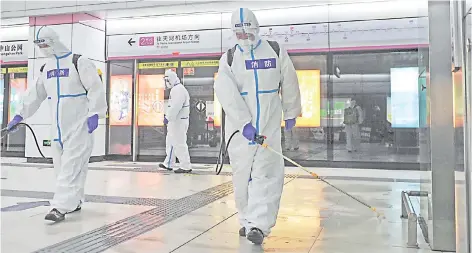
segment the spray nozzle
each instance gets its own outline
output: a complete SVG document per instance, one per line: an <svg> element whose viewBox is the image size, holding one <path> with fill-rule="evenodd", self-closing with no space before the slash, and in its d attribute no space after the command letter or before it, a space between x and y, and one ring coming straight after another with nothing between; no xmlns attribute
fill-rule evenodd
<svg viewBox="0 0 472 253"><path fill-rule="evenodd" d="M260 135L256 135L254 140L257 144L262 145L264 144L264 140L268 137Z"/></svg>

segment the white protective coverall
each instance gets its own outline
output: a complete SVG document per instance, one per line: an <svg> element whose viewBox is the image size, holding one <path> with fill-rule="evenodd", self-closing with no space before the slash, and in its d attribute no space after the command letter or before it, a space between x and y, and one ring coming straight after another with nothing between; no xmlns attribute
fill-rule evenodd
<svg viewBox="0 0 472 253"><path fill-rule="evenodd" d="M297 118L301 113L301 99L296 71L286 50L281 47L279 57L266 40L261 40L258 35L259 31L259 24L253 12L245 8L241 8L232 15L232 28L235 33L243 26L246 30L254 33L256 39L251 43L238 41L231 68L228 64L226 52L220 59L218 74L214 87L217 96L226 114L226 141L235 130L242 132L245 125L250 122L255 128L258 134L268 137L265 142L275 150L281 153L281 131L282 111L284 116L284 120ZM250 141L238 133L233 138L229 146L229 153L230 161L233 171L233 180L236 204L239 214L240 225L248 230L254 227L259 229L267 236L276 222L284 180L284 163L282 157Z"/></svg>
<svg viewBox="0 0 472 253"><path fill-rule="evenodd" d="M190 103L190 97L188 91L180 82L180 80L175 72L171 70L167 70L165 73L166 84L166 88L171 89L165 118L166 117L168 121L166 143L166 156L164 164L167 168L174 168L175 157L179 157L180 168L187 171L192 169L190 159L187 142L187 133L189 125Z"/></svg>
<svg viewBox="0 0 472 253"><path fill-rule="evenodd" d="M360 125L362 124L364 120L363 111L360 106L358 106L355 100L352 100L347 103L350 108L354 108L357 112L358 117L358 121L356 123L352 124L346 124L345 126L346 138L346 149L350 152L356 152L359 150L361 143L361 135L360 131L361 129Z"/></svg>
<svg viewBox="0 0 472 253"><path fill-rule="evenodd" d="M19 109L18 114L25 119L32 116L38 109L43 101L48 99L52 121L51 130L51 137L53 141L51 145L52 155L56 177L55 193L51 205L62 213L70 212L77 208L84 199L84 188L89 159L93 148L93 135L88 132L87 119L96 114L101 118L105 118L107 109L105 88L98 74L97 69L91 61L83 56L78 59L78 72L73 64L72 53L59 41L59 37L51 28L43 26L38 30L35 43L39 45L40 50L48 59L35 83L28 88ZM42 46L47 44L46 49Z"/></svg>

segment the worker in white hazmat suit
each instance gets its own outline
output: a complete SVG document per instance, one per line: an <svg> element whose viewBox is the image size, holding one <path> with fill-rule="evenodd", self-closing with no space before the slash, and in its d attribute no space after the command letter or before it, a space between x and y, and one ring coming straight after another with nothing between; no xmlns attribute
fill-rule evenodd
<svg viewBox="0 0 472 253"><path fill-rule="evenodd" d="M180 164L180 168L173 171L176 173L190 173L192 170L187 142L187 133L189 125L190 103L190 97L186 88L181 84L180 80L175 72L169 69L170 70L166 70L164 80L166 89L171 89L166 114L164 117L164 124L167 125L166 150L166 157L164 163L159 164L159 167L164 169L171 170L173 169L176 157L179 159Z"/></svg>
<svg viewBox="0 0 472 253"><path fill-rule="evenodd" d="M55 193L51 205L53 209L46 215L45 219L57 222L65 219L65 214L80 210L84 199L84 188L89 160L93 147L93 137L92 133L98 126L98 119L106 117L107 106L105 88L94 64L87 58L72 54L68 48L60 42L58 35L50 27L43 27L39 28L34 42L42 54L47 57L46 63L41 67L41 71L35 83L28 87L16 116L8 125L8 129L12 129L24 119L31 117L38 109L44 100L48 100L52 120L51 131L51 147L56 179ZM75 64L73 58L79 56Z"/></svg>
<svg viewBox="0 0 472 253"><path fill-rule="evenodd" d="M363 115L363 111L359 105L357 105L356 100L352 99L348 103L348 107L344 109L344 117L343 124L345 125L346 139L346 147L349 153L353 152L357 152L360 147L361 142L360 125L363 123L364 119Z"/></svg>
<svg viewBox="0 0 472 253"><path fill-rule="evenodd" d="M270 41L261 40L259 36L259 24L253 12L242 8L232 14L232 30L237 40L237 44L220 58L218 76L214 85L215 92L226 114L226 139L235 131L239 130L241 134L235 135L229 146L229 154L231 165L233 169L233 181L235 193L235 199L241 227L240 234L255 244L262 244L264 237L268 236L277 218L284 180L284 163L282 157L254 143L255 134L267 136L266 143L277 151L281 153L281 134L280 127L283 114L287 131L295 127L296 119L301 113L301 97L296 72L286 50L279 48L275 51ZM227 56L234 53L232 57Z"/></svg>

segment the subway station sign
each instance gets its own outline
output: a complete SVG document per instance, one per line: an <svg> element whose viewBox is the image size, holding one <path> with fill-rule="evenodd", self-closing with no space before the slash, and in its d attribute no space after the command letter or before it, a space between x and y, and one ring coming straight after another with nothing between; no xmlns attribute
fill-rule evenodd
<svg viewBox="0 0 472 253"><path fill-rule="evenodd" d="M28 48L27 41L10 41L8 42L1 42L0 46L0 50L1 60L4 62L17 61L27 61L28 59Z"/></svg>
<svg viewBox="0 0 472 253"><path fill-rule="evenodd" d="M221 53L221 31L215 30L204 30L200 31L165 32L159 33L136 34L126 35L114 35L108 37L108 58L134 56L138 57L143 56L164 55L187 54L196 54Z"/></svg>

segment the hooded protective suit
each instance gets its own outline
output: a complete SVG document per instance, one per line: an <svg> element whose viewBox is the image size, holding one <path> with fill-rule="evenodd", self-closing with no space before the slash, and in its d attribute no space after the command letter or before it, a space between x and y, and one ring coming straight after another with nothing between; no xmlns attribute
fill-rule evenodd
<svg viewBox="0 0 472 253"><path fill-rule="evenodd" d="M281 48L279 58L267 41L259 39L259 24L254 14L250 10L242 8L232 14L232 28L238 42L231 68L227 62L226 53L220 59L218 75L214 85L215 92L226 114L226 140L236 129L243 133L243 129L249 123L255 127L257 134L267 136L266 143L274 149L281 152L281 130L282 112L285 120L292 120L301 114L301 99L296 71L285 49ZM282 157L250 141L238 133L233 139L229 147L229 154L231 165L233 169L233 181L240 225L248 230L254 228L260 229L266 237L276 222L284 180L284 165Z"/></svg>
<svg viewBox="0 0 472 253"><path fill-rule="evenodd" d="M175 171L177 173L190 172L192 168L191 167L190 158L187 143L187 133L189 125L190 101L190 97L188 92L184 86L180 82L180 80L175 72L169 69L165 73L165 84L167 89L171 89L166 113L165 117L168 122L166 142L166 157L163 165L165 168L170 169L174 167L175 157L179 157L180 169Z"/></svg>
<svg viewBox="0 0 472 253"><path fill-rule="evenodd" d="M48 59L35 83L28 88L19 109L18 114L25 119L32 116L38 109L43 101L47 99L49 104L52 122L51 129L51 145L54 167L56 174L56 184L54 197L51 204L63 214L75 210L84 199L84 187L89 161L93 147L93 135L88 132L93 132L97 126L99 118L105 118L107 109L105 89L98 74L97 69L91 61L83 56L78 59L78 72L73 63L72 54L60 41L58 36L51 28L42 26L37 33L35 43L39 49Z"/></svg>

